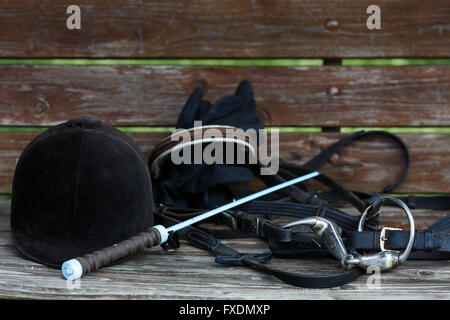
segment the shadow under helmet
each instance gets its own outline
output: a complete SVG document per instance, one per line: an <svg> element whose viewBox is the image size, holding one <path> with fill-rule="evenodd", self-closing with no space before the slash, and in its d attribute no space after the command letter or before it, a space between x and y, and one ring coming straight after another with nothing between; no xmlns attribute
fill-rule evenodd
<svg viewBox="0 0 450 320"><path fill-rule="evenodd" d="M143 153L132 139L124 133L111 126L103 124L100 120L90 116L80 116L46 130L29 143L19 158L14 175L11 209L11 226L13 242L19 251L28 258L39 263L53 267L59 267L64 261L117 243L143 231L153 224L153 203L150 176Z"/></svg>

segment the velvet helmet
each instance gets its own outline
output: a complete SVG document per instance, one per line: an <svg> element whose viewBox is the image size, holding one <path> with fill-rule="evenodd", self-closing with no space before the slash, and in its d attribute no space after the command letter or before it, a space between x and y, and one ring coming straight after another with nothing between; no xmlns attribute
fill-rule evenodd
<svg viewBox="0 0 450 320"><path fill-rule="evenodd" d="M43 132L30 142L19 158L14 175L11 208L11 228L13 241L18 250L28 258L39 263L53 267L59 267L65 261L117 243L143 231L153 224L153 203L150 177L145 158L138 146L129 136L113 127L102 123L99 119L89 116L81 116L50 128Z"/></svg>

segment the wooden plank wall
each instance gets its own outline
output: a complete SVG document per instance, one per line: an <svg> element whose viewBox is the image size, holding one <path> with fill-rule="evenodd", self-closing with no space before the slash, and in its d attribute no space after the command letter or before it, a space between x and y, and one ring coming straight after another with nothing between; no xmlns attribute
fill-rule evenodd
<svg viewBox="0 0 450 320"><path fill-rule="evenodd" d="M406 66L345 67L340 65L342 57L450 58L449 28L450 8L447 0L413 1L378 1L382 11L382 30L368 30L365 25L369 1L305 1L205 1L106 1L92 0L80 4L82 16L81 30L67 30L66 24L68 1L37 1L0 2L0 57L7 58L241 58L322 58L326 66L316 67L158 66L26 65L0 65L0 126L17 127L54 125L82 113L92 114L113 125L160 127L173 126L184 103L195 87L203 87L206 99L214 101L223 96L232 94L240 80L250 80L254 85L257 113L265 126L320 127L327 133L283 133L280 137L281 158L285 160L303 162L343 136L339 131L341 127L450 127L450 66ZM409 193L450 193L449 134L425 134L417 133L401 135L412 152L412 169L408 178L396 192ZM339 162L365 162L364 168L334 174L344 186L376 192L401 173L401 153L395 145L382 139L356 143L342 151ZM0 193L10 193L12 176L17 158L23 148L36 133L10 132L6 129L0 135ZM166 134L158 133L132 134L147 154L155 143Z"/></svg>
<svg viewBox="0 0 450 320"><path fill-rule="evenodd" d="M399 134L411 151L411 169L406 181L394 192L403 193L450 193L450 64L437 66L342 66L342 58L450 58L450 6L448 0L379 0L375 3L381 7L381 30L368 30L366 8L374 3L370 0L182 0L108 0L77 1L81 9L81 30L66 29L67 7L74 2L65 0L0 1L0 195L9 195L16 161L27 144L44 128L84 113L95 115L110 124L125 127L168 127L173 126L184 103L195 87L203 87L206 99L212 101L233 93L238 83L245 79L253 82L258 114L265 126L283 126L309 128L311 132L285 132L280 134L280 155L283 160L302 163L344 136L341 127L407 127L411 132ZM448 298L448 261L411 261L390 273L383 273L383 290L368 290L364 276L350 286L319 290L300 290L247 268L224 268L214 263L209 253L185 245L167 256L148 250L126 263L113 266L87 277L79 290L69 290L59 272L23 259L13 247L9 226L10 200L0 197L0 296L11 298L204 299L361 299L397 299ZM329 174L347 188L377 192L398 178L404 167L401 150L391 140L366 137L344 148L335 158L338 163L363 163L363 167ZM151 59L204 58L235 59L322 59L324 66L298 67L201 66L51 65L24 65L21 59L13 65L3 64L7 58L53 59L62 57L64 63L74 63L70 58L98 59ZM334 271L337 263L313 259L284 261L273 259L269 265L297 272ZM154 145L169 132L129 132L147 156ZM418 228L424 228L449 211L413 210ZM253 240L239 241L231 240L229 244L246 252L266 250L266 246ZM383 213L383 222L390 226L407 227L396 210ZM423 127L440 128L439 133L424 133Z"/></svg>
<svg viewBox="0 0 450 320"><path fill-rule="evenodd" d="M366 8L374 2L367 0L262 1L242 0L213 1L209 0L185 0L181 1L159 0L146 1L134 0L100 0L78 1L82 12L82 29L75 32L66 29L66 8L74 2L66 0L51 0L21 1L1 1L0 6L0 57L127 57L141 58L145 57L198 58L243 58L304 57L331 58L354 57L450 57L450 40L448 36L450 17L450 8L447 0L380 0L375 3L382 8L382 29L373 31L366 29Z"/></svg>

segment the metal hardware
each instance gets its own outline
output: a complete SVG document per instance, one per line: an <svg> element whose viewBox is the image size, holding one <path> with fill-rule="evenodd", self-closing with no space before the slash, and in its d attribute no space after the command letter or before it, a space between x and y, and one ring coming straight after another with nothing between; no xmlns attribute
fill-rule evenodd
<svg viewBox="0 0 450 320"><path fill-rule="evenodd" d="M355 265L364 269L368 269L370 267L378 267L381 271L385 271L390 270L397 266L401 264L399 260L399 256L398 252L390 251L378 252L380 253L362 255L348 259L344 263L346 264L346 268L349 269Z"/></svg>
<svg viewBox="0 0 450 320"><path fill-rule="evenodd" d="M373 219L379 215L381 211L381 207L384 201L384 198L377 194L377 195L371 197L368 201L368 202L367 215L365 216L365 220L367 221Z"/></svg>
<svg viewBox="0 0 450 320"><path fill-rule="evenodd" d="M324 246L326 247L330 254L336 258L340 262L342 266L346 266L345 261L349 259L353 258L353 256L349 255L344 245L341 237L342 229L333 222L327 219L321 217L312 217L306 218L289 223L283 226L283 228L287 228L302 225L306 225L310 226L314 233L320 236Z"/></svg>
<svg viewBox="0 0 450 320"><path fill-rule="evenodd" d="M384 202L390 202L401 207L407 215L410 227L409 240L407 246L403 252L394 251L385 249L384 245L386 240L385 235L386 230L395 229L393 228L383 228L380 238L380 242L381 252L374 254L362 255L348 259L343 263L347 265L347 268L351 268L352 265L356 265L362 268L366 269L372 266L380 267L380 271L392 270L395 267L404 263L407 259L411 251L413 245L415 234L415 223L411 212L407 206L401 200L391 197L382 197ZM363 213L359 221L358 228L358 232L361 232L368 213L371 208L369 205Z"/></svg>
<svg viewBox="0 0 450 320"><path fill-rule="evenodd" d="M379 242L381 251L383 252L386 251L395 251L393 250L389 250L385 249L385 243L387 240L386 235L386 231L389 230L402 230L401 228L385 227L384 226L381 230L380 235L380 240Z"/></svg>
<svg viewBox="0 0 450 320"><path fill-rule="evenodd" d="M258 215L256 218L256 236L259 237L260 237L260 232L259 228L260 222L260 218Z"/></svg>
<svg viewBox="0 0 450 320"><path fill-rule="evenodd" d="M231 220L232 225L231 228L235 230L239 229L238 228L236 218L228 212L226 211L222 212L221 214Z"/></svg>

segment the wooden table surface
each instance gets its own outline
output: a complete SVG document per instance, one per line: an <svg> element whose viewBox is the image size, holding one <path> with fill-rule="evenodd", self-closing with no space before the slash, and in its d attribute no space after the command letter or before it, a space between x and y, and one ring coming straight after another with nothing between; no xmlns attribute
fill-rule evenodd
<svg viewBox="0 0 450 320"><path fill-rule="evenodd" d="M248 300L271 299L404 299L450 299L450 261L410 261L391 272L381 273L381 285L377 288L371 288L367 286L368 275L364 275L349 285L328 289L305 289L287 285L275 278L244 267L232 267L215 264L213 255L184 243L176 250L163 255L158 248L148 249L136 255L128 261L85 276L78 282L69 282L63 279L60 270L52 269L30 261L20 256L12 244L9 224L10 200L1 199L0 204L0 298L53 299L231 299ZM268 264L288 271L310 273L325 273L339 270L338 263L330 259L312 259L306 260L273 258ZM244 252L260 252L268 249L262 241L251 239L228 240L225 242ZM414 210L418 227L448 212L439 212L434 215L422 210ZM385 219L391 219L388 214Z"/></svg>

